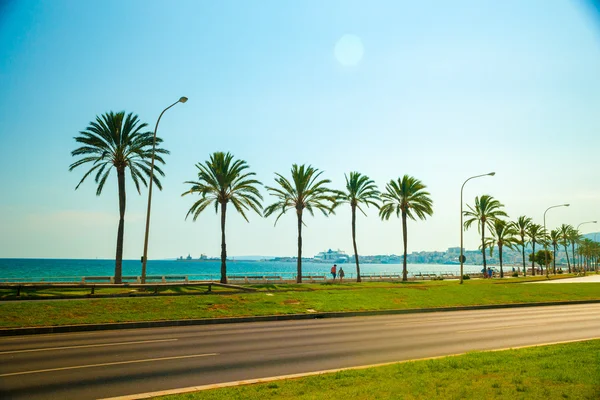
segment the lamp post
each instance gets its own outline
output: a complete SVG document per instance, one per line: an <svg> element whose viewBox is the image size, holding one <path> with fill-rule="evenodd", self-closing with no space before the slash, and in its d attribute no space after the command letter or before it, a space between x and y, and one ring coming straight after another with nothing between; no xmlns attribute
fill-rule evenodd
<svg viewBox="0 0 600 400"><path fill-rule="evenodd" d="M576 229L577 232L579 232L579 227L584 224L593 223L597 223L597 221L595 220L593 221L589 221L583 222L579 224L578 225ZM582 263L579 259L577 263L580 268ZM575 257L574 253L573 256L574 257ZM585 274L585 271L584 272Z"/></svg>
<svg viewBox="0 0 600 400"><path fill-rule="evenodd" d="M553 208L562 207L567 207L571 205L569 204L560 204L562 205L557 205L551 206L549 207L545 210L543 219L544 221L544 234L548 234L546 232L546 215L547 211ZM548 268L547 251L548 253L547 246L547 240L544 240L544 248L545 254L544 252L545 258L546 276L549 277Z"/></svg>
<svg viewBox="0 0 600 400"><path fill-rule="evenodd" d="M155 148L157 129L161 118L164 113L169 109L179 103L184 103L189 99L186 97L181 97L180 99L169 106L163 110L159 116L155 127L153 139L152 155L151 159L150 180L149 185L148 200L146 221L143 253L142 260L142 270L141 283L145 283L146 277L147 256L149 233L149 225L150 219L151 205L153 182L153 176L155 157Z"/></svg>
<svg viewBox="0 0 600 400"><path fill-rule="evenodd" d="M463 284L463 265L464 261L463 248L463 230L464 232L463 223L463 190L465 185L469 180L480 177L487 176L494 176L496 172L490 172L490 173L473 176L464 181L463 185L461 186L460 203L460 228L461 226L460 235L460 259L459 257L460 263L460 284Z"/></svg>

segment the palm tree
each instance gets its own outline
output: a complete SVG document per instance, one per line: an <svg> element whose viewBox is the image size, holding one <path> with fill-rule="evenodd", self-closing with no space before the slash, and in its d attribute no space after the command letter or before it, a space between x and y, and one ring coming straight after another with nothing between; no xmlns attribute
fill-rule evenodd
<svg viewBox="0 0 600 400"><path fill-rule="evenodd" d="M392 180L386 185L386 192L382 194L383 204L379 210L379 214L382 219L388 220L393 213L402 218L403 248L404 252L403 263L403 281L407 281L407 217L416 220L415 216L422 220L433 214L432 203L429 192L425 191L426 187L420 180L408 175L405 175L396 181Z"/></svg>
<svg viewBox="0 0 600 400"><path fill-rule="evenodd" d="M227 253L226 248L225 226L227 206L230 202L248 223L246 211L251 209L261 216L261 203L262 197L256 186L263 184L254 178L255 173L246 171L249 167L245 160L234 160L234 156L230 153L216 152L210 155L210 160L196 164L198 171L198 180L184 182L193 186L181 196L197 193L202 197L194 203L187 213L186 218L192 213L194 222L203 210L213 203L217 213L220 205L221 211L221 283L227 283L226 264Z"/></svg>
<svg viewBox="0 0 600 400"><path fill-rule="evenodd" d="M278 210L279 214L275 221L275 225L280 217L292 208L296 210L298 235L297 276L297 283L302 283L302 236L303 214L305 209L314 217L314 209L320 210L326 216L333 211L337 194L338 193L326 187L331 181L327 179L319 179L322 172L311 166L293 164L291 170L292 182L288 181L285 177L277 173L275 180L279 187L267 187L268 191L279 200L267 207L264 214L266 218Z"/></svg>
<svg viewBox="0 0 600 400"><path fill-rule="evenodd" d="M379 197L380 193L375 185L374 181L370 180L368 176L360 174L359 172L350 172L350 176L345 175L346 183L346 191L339 193L336 200L337 204L341 204L346 203L350 204L352 216L352 237L354 253L357 271L357 282L361 282L361 278L356 241L356 209L360 210L366 217L366 215L360 205L362 204L367 206L372 205L379 209Z"/></svg>
<svg viewBox="0 0 600 400"><path fill-rule="evenodd" d="M574 263L574 267L575 265L575 244L579 242L581 240L582 236L579 231L575 228L571 227L568 232L567 235L572 247L572 259Z"/></svg>
<svg viewBox="0 0 600 400"><path fill-rule="evenodd" d="M532 251L535 255L535 244L544 241L544 229L541 225L532 223L530 225L527 233L531 241L532 245ZM535 270L534 261L532 261L532 275L535 276ZM532 259L535 260L535 258Z"/></svg>
<svg viewBox="0 0 600 400"><path fill-rule="evenodd" d="M526 270L525 249L527 232L529 228L529 226L532 222L531 218L524 216L520 216L516 221L512 222L513 227L515 228L520 239L518 243L522 248L522 256L523 268L524 276L526 276Z"/></svg>
<svg viewBox="0 0 600 400"><path fill-rule="evenodd" d="M492 231L494 221L500 217L507 217L507 214L500 209L505 206L490 195L482 195L481 198L477 197L475 199L475 208L468 205L469 211L465 211L464 215L471 218L464 222L465 229L467 229L477 220L478 226L478 230L481 234L481 243L483 259L483 267L487 272L487 266L485 252L486 247L485 238L485 230L486 226Z"/></svg>
<svg viewBox="0 0 600 400"><path fill-rule="evenodd" d="M490 256L492 256L494 244L498 246L500 269L500 277L503 278L503 247L505 246L513 249L514 244L518 243L517 232L513 225L504 220L496 219L491 230L492 236L491 238L487 238L486 245L490 246Z"/></svg>
<svg viewBox="0 0 600 400"><path fill-rule="evenodd" d="M100 195L113 167L116 171L117 177L119 204L119 219L117 239L114 283L122 283L122 265L124 234L124 218L126 207L126 171L128 167L131 178L140 195L140 182L147 187L146 177L150 176L153 141L153 131L141 132L147 125L139 120L138 116L131 113L125 115L125 111L116 113L111 111L100 116L96 116L96 120L89 123L87 128L74 138L76 142L83 145L71 152L72 156L83 156L68 167L70 171L83 164L91 163L92 167L86 172L76 187L77 190L87 177L94 173L97 185L96 196ZM155 151L155 160L164 164L161 154L168 154L167 150L157 147ZM163 189L156 174L153 174L153 181L159 189ZM163 171L156 165L154 168L159 175L164 176ZM156 138L156 145L161 143L162 139Z"/></svg>
<svg viewBox="0 0 600 400"><path fill-rule="evenodd" d="M556 256L557 248L561 239L561 234L559 229L555 229L550 232L550 241L553 247L553 274L556 274Z"/></svg>
<svg viewBox="0 0 600 400"><path fill-rule="evenodd" d="M582 267L584 275L586 274L586 271L591 265L594 252L594 246L595 242L587 238L583 238L580 243L577 250L579 254L582 259Z"/></svg>
<svg viewBox="0 0 600 400"><path fill-rule="evenodd" d="M561 237L561 243L563 244L565 251L567 259L568 267L568 272L571 273L571 268L569 258L568 248L569 242L569 232L574 228L570 225L566 224L562 224L559 229Z"/></svg>

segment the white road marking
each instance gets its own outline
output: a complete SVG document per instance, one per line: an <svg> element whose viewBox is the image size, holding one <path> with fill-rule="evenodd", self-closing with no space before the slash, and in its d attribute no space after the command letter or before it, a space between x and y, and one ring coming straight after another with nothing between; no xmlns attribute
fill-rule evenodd
<svg viewBox="0 0 600 400"><path fill-rule="evenodd" d="M418 361L442 359L467 354L473 352L465 352L450 355L427 357L400 361L350 367L293 374L238 381L211 384L159 391L135 394L101 399L102 400L135 400L162 396L195 392L238 386L264 383L289 379L294 379L339 372L344 371L359 370L400 364ZM594 338L578 339L520 346L489 350L480 350L476 352L495 352L545 346L551 345L573 343L600 339L600 337L592 337Z"/></svg>
<svg viewBox="0 0 600 400"><path fill-rule="evenodd" d="M97 344L83 345L71 346L59 347L45 348L31 349L8 351L0 352L0 355L7 354L25 353L32 352L37 352L59 350L71 349L88 348L110 346L130 345L135 344L141 344L163 342L176 341L179 339L159 339L157 340L137 341L127 342L107 343Z"/></svg>
<svg viewBox="0 0 600 400"><path fill-rule="evenodd" d="M88 368L97 367L117 365L121 365L139 363L170 360L192 358L202 357L213 356L219 355L219 353L207 353L205 354L201 354L181 356L166 357L149 359L135 360L126 361L118 362L104 363L85 365L55 368L38 370L18 372L12 373L0 374L0 377L4 377L30 374L50 372L68 370Z"/></svg>

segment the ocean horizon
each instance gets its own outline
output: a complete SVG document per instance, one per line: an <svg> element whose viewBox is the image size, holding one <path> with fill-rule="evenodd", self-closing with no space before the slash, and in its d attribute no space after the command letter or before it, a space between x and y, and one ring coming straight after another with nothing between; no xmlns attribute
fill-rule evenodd
<svg viewBox="0 0 600 400"><path fill-rule="evenodd" d="M0 281L6 281L23 280L27 281L50 280L79 280L86 276L114 276L115 259L56 259L34 258L0 258ZM189 276L191 280L198 279L218 279L220 275L220 261L214 260L200 262L171 259L162 260L147 260L147 276L181 275ZM246 275L278 275L285 279L295 279L297 268L296 262L266 261L228 260L227 265L227 276ZM460 265L448 264L407 264L408 275L430 273L434 274L448 273L459 275ZM360 264L361 275L378 274L402 274L402 264L368 264ZM302 266L303 275L328 275L333 263L327 263L303 261ZM141 276L141 261L137 260L122 260L123 276ZM338 268L343 268L347 279L356 278L356 265L352 263L338 263ZM464 273L477 273L481 271L482 265L464 265ZM506 271L513 266L506 266Z"/></svg>

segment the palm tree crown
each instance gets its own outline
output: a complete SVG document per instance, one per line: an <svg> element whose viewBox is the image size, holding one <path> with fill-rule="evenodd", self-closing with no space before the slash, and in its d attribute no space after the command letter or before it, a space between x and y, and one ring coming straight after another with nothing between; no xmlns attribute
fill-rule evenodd
<svg viewBox="0 0 600 400"><path fill-rule="evenodd" d="M221 253L221 283L227 283L226 268L226 256L225 225L227 205L231 203L247 222L248 220L246 213L250 209L261 215L262 207L261 203L262 197L257 187L263 184L254 178L255 173L246 171L250 166L243 160L235 160L231 153L214 152L204 164L196 164L198 171L198 180L184 182L193 186L181 196L197 193L201 197L191 207L186 216L192 215L194 222L205 208L214 203L216 213L221 206L221 232L222 236Z"/></svg>
<svg viewBox="0 0 600 400"><path fill-rule="evenodd" d="M386 185L386 192L381 195L383 203L379 211L380 218L388 220L393 213L402 218L404 255L403 264L403 281L407 281L407 268L406 264L407 250L407 217L413 220L417 218L424 220L428 216L434 215L432 207L433 203L430 197L430 193L426 191L426 186L419 180L409 175L405 175L396 181L392 180Z"/></svg>
<svg viewBox="0 0 600 400"><path fill-rule="evenodd" d="M279 200L265 208L265 214L266 218L276 212L279 213L275 221L275 225L280 217L290 209L295 209L298 223L298 247L297 270L297 282L301 284L302 280L301 253L302 255L302 235L301 230L303 223L302 217L305 209L314 217L314 209L319 210L326 216L330 213L332 213L338 193L326 187L331 181L327 179L320 179L322 172L311 166L293 164L291 169L292 181L277 173L275 181L280 187L267 187L267 190Z"/></svg>
<svg viewBox="0 0 600 400"><path fill-rule="evenodd" d="M360 205L365 205L369 208L370 204L379 209L379 196L380 194L374 181L370 180L368 176L360 174L359 172L350 172L349 177L345 174L346 184L346 191L339 192L336 199L336 204L350 203L352 216L352 235L354 252L357 271L357 282L361 282L360 268L356 243L356 209L360 210L366 217L366 214Z"/></svg>
<svg viewBox="0 0 600 400"><path fill-rule="evenodd" d="M138 116L131 113L126 115L122 112L115 113L111 111L101 116L97 116L95 121L90 122L87 128L76 136L75 141L83 145L70 153L75 157L82 156L69 166L70 171L84 164L91 164L91 168L84 174L76 189L85 181L88 176L95 174L94 178L97 185L96 195L100 195L113 167L116 171L118 187L120 216L118 229L115 272L115 283L121 283L124 228L124 217L126 206L125 171L129 168L130 176L139 194L140 192L140 182L147 187L147 179L150 175L153 141L153 132L141 131L148 126L139 120ZM156 147L154 156L155 160L164 164L161 154L168 154L167 150ZM153 173L153 181L159 189L163 189L157 176ZM156 165L154 168L159 175L164 176L163 171ZM163 140L157 137L156 144L160 144Z"/></svg>

